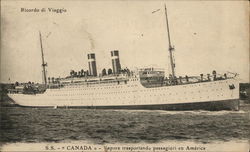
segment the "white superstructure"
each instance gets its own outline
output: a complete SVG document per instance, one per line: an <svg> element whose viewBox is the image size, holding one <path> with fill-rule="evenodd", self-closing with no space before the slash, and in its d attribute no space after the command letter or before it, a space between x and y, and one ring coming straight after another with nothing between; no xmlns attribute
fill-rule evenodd
<svg viewBox="0 0 250 152"><path fill-rule="evenodd" d="M23 106L42 107L90 107L88 108L108 107L110 108L118 106L146 106L155 105L153 106L161 105L182 104L208 102L215 102L237 100L239 99L239 84L237 80L233 79L229 79L196 83L165 86L155 87L151 88L147 88L142 85L139 77L130 77L129 79L118 82L119 81L112 81L101 83L102 81L91 83L86 84L85 82L74 83L70 83L63 87L51 89L47 89L44 93L38 94L27 94L13 93L9 95L16 103Z"/></svg>

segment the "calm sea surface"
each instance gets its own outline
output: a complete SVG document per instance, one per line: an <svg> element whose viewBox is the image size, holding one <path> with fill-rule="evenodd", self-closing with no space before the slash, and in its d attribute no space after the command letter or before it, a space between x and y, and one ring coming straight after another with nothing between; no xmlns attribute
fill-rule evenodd
<svg viewBox="0 0 250 152"><path fill-rule="evenodd" d="M0 142L4 143L25 142L31 143L35 142L55 142L80 141L86 141L95 144L118 143L137 143L142 142L151 143L155 143L166 140L190 141L189 140L205 143L216 141L245 140L249 140L250 134L250 111L220 111L216 112L202 111L185 111L187 112L163 111L129 110L100 110L78 109L40 109L32 108L10 107L8 108L1 108L1 133Z"/></svg>

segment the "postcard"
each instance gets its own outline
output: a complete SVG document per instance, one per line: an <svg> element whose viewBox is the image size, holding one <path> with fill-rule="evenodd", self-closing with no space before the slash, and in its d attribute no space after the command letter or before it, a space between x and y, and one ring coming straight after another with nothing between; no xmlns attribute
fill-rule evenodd
<svg viewBox="0 0 250 152"><path fill-rule="evenodd" d="M106 0L79 0L71 1L47 0L43 1L35 0L1 0L1 58L0 62L1 98L1 129L0 148L2 152L24 151L55 152L59 151L72 152L213 152L249 152L250 122L250 116L249 51L249 1L190 1Z"/></svg>

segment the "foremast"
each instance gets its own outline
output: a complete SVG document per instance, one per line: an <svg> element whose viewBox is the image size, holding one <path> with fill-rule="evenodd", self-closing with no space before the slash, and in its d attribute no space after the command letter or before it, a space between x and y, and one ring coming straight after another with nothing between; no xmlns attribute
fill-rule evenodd
<svg viewBox="0 0 250 152"><path fill-rule="evenodd" d="M170 34L169 26L167 12L166 3L165 6L165 11L166 21L167 29L168 37L169 47L168 51L169 49L170 58L171 70L173 78L175 78L175 64L173 60L173 54L174 48L171 43Z"/></svg>
<svg viewBox="0 0 250 152"><path fill-rule="evenodd" d="M44 58L44 54L43 50L42 39L41 33L39 30L40 43L41 49L42 63L42 68L43 72L42 70L43 76L43 82L46 88L47 84L46 69L47 63L45 63Z"/></svg>

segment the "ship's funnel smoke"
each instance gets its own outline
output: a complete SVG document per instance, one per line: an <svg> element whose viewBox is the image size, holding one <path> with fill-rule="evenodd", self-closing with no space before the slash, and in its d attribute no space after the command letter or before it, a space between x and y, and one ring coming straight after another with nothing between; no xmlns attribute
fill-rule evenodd
<svg viewBox="0 0 250 152"><path fill-rule="evenodd" d="M91 53L87 55L88 59L89 71L89 75L93 76L97 76L96 62L95 55L94 53Z"/></svg>
<svg viewBox="0 0 250 152"><path fill-rule="evenodd" d="M85 31L87 33L88 39L90 43L90 48L92 52L95 48L95 44L93 43L95 43L92 36L89 32Z"/></svg>
<svg viewBox="0 0 250 152"><path fill-rule="evenodd" d="M121 67L119 57L119 51L117 50L113 50L115 51L111 51L112 65L114 75L115 74L119 74L121 70Z"/></svg>
<svg viewBox="0 0 250 152"><path fill-rule="evenodd" d="M95 42L93 36L87 29L87 24L83 22L80 26L80 31L83 31L81 32L86 39L88 39L89 43L90 47L89 45L90 48L89 49L93 52L95 48Z"/></svg>

